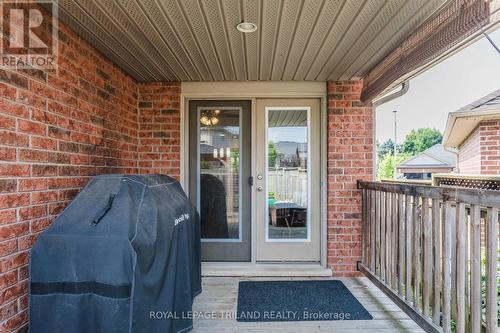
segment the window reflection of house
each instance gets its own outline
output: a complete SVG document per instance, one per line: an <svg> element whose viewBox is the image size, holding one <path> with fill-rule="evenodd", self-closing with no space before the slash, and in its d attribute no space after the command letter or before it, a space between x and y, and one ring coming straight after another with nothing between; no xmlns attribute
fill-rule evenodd
<svg viewBox="0 0 500 333"><path fill-rule="evenodd" d="M216 125L200 125L200 142L199 146L200 170L202 180L200 191L206 203L209 203L201 213L202 227L202 238L225 238L234 239L239 237L239 129L239 110L223 110L218 114L219 120ZM216 206L219 208L214 210L212 206Z"/></svg>
<svg viewBox="0 0 500 333"><path fill-rule="evenodd" d="M307 161L308 157L308 126L307 110L296 109L298 110L270 110L268 114L268 135L269 157L270 161L268 167L268 191L269 219L268 223L269 239L282 239L286 238L303 239L308 237L307 233L308 185Z"/></svg>

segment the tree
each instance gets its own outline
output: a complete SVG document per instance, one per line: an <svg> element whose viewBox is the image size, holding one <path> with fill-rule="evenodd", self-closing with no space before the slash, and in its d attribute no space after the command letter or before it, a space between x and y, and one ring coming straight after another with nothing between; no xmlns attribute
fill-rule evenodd
<svg viewBox="0 0 500 333"><path fill-rule="evenodd" d="M432 128L421 128L416 130L413 130L406 136L401 148L402 153L403 152L411 155L415 155L433 146L442 142L442 135L440 131L436 129Z"/></svg>
<svg viewBox="0 0 500 333"><path fill-rule="evenodd" d="M377 149L378 159L381 160L382 160L384 156L388 153L393 154L394 150L394 142L391 140L393 139L389 139L387 140L381 144L380 145L377 141ZM400 148L398 145L396 149L397 149L399 152Z"/></svg>
<svg viewBox="0 0 500 333"><path fill-rule="evenodd" d="M393 154L387 152L383 157L378 163L377 176L378 181L383 178L394 178L394 159ZM404 161L411 157L411 155L404 153L399 153L396 158L396 165L398 166Z"/></svg>
<svg viewBox="0 0 500 333"><path fill-rule="evenodd" d="M269 141L268 146L268 167L275 167L276 165L276 159L278 154L277 152L275 143L273 141Z"/></svg>

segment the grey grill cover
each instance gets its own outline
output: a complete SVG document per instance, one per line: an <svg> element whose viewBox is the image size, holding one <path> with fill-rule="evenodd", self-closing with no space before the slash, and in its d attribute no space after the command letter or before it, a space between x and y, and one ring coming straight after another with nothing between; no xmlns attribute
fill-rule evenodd
<svg viewBox="0 0 500 333"><path fill-rule="evenodd" d="M190 330L193 321L188 319L193 299L201 290L200 228L198 215L193 208L178 182L165 175L105 175L93 178L66 209L39 238L32 249L30 264L30 331L34 333L45 332L100 332L177 332Z"/></svg>

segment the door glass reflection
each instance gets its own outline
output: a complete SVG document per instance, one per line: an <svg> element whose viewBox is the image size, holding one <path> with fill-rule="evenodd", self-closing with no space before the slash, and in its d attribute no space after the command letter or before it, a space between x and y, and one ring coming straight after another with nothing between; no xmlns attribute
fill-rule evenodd
<svg viewBox="0 0 500 333"><path fill-rule="evenodd" d="M240 219L240 198L239 194L240 176L240 109L199 108L198 112L199 120L199 177L200 181L199 200L201 227L201 236L205 239L239 239L240 229L239 223Z"/></svg>
<svg viewBox="0 0 500 333"><path fill-rule="evenodd" d="M307 214L308 205L308 110L273 109L268 111L268 125L267 134L268 140L267 159L268 171L268 182L267 186L268 194L268 218L267 229L269 239L307 239L308 213Z"/></svg>

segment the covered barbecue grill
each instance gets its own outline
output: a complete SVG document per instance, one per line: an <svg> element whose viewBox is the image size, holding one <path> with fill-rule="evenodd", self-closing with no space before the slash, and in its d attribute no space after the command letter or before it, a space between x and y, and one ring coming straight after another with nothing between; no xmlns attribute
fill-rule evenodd
<svg viewBox="0 0 500 333"><path fill-rule="evenodd" d="M61 215L39 238L32 250L30 265L30 332L174 332L187 331L193 324L189 318L193 299L201 290L200 228L197 214L177 181L165 175L106 175L93 178Z"/></svg>

